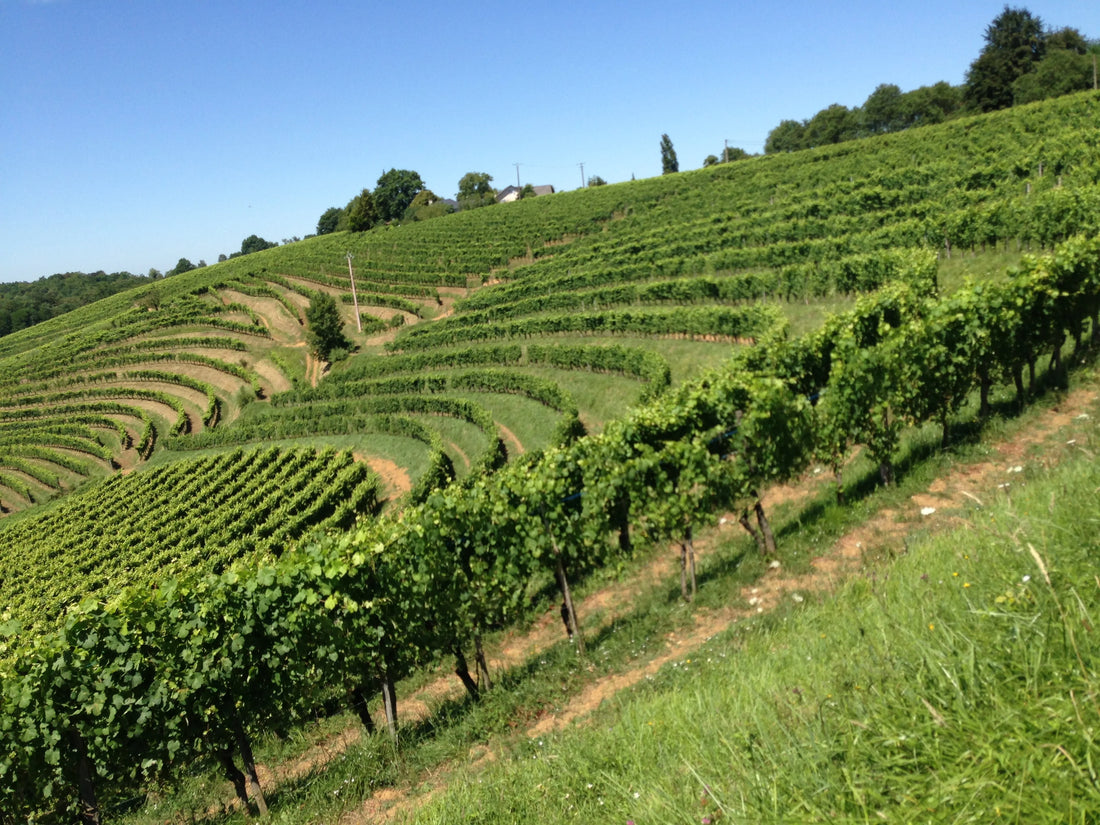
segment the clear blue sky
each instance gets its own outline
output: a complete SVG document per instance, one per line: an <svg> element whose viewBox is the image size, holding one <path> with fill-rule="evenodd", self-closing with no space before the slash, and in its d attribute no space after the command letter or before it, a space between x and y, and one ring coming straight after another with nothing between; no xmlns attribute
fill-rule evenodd
<svg viewBox="0 0 1100 825"><path fill-rule="evenodd" d="M1005 5L1001 0L934 0L902 4L875 2L668 2L388 2L248 0L0 0L0 281L30 280L57 272L171 269L180 257L212 263L254 233L272 241L311 234L322 211L345 203L389 168L416 169L433 192L451 198L466 171L489 172L498 188L516 182L516 162L522 182L577 189L583 172L613 182L660 173L660 134L670 134L682 169L697 168L708 154L720 154L725 140L755 153L780 120L807 118L831 103L859 106L880 82L908 89L944 80L957 85L982 45L983 30ZM1076 26L1088 37L1100 37L1100 2L1041 2L1024 4L1050 27Z"/></svg>

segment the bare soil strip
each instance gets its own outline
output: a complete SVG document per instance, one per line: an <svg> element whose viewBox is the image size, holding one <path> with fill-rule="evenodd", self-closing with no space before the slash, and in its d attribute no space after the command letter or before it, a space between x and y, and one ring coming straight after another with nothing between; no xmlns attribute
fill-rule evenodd
<svg viewBox="0 0 1100 825"><path fill-rule="evenodd" d="M524 445L512 431L497 421L497 427L500 434L506 443L510 455L523 455L525 451Z"/></svg>
<svg viewBox="0 0 1100 825"><path fill-rule="evenodd" d="M411 479L407 471L392 460L376 457L366 457L357 453L352 456L358 461L365 462L381 479L390 498L394 500L412 489Z"/></svg>
<svg viewBox="0 0 1100 825"><path fill-rule="evenodd" d="M274 339L281 342L291 342L301 340L303 336L303 328L296 318L292 318L284 305L274 298L252 296L232 290L224 290L220 293L224 303L237 303L245 306L257 313L271 332Z"/></svg>

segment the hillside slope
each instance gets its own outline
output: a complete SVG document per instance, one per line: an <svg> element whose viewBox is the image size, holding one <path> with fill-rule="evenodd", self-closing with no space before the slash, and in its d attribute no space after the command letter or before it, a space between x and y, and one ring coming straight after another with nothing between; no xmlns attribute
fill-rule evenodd
<svg viewBox="0 0 1100 825"><path fill-rule="evenodd" d="M906 465L899 462L903 425L935 427L943 444L1068 377L1068 365L1095 345L1100 310L1100 240L1072 236L1047 258L1023 257L1017 273L937 293L939 255L957 257L962 249L1048 247L1078 233L1097 234L1100 142L1095 93L883 139L508 205L358 236L328 236L257 254L109 300L1 342L0 474L6 508L26 511L0 523L0 539L40 516L29 506L42 491L87 485L61 522L76 533L106 532L99 550L77 550L59 528L33 529L0 546L0 560L15 570L26 557L49 559L24 578L54 580L35 594L22 584L6 598L1 774L14 779L0 790L5 810L89 804L89 784L71 777L92 770L108 795L159 774L179 774L197 759L219 759L245 796L238 760L254 774L249 739L349 700L360 713L366 694L380 687L396 734L395 679L443 656L456 656L471 695L478 687L465 668L464 650L483 668L482 634L527 616L556 583L582 655L584 643L569 584L631 556L639 544L674 541L690 568L691 534L728 508L766 554L777 552L760 492L805 471L813 455L836 480L839 500L848 459L858 446L889 486ZM360 351L316 383L317 367L306 368L303 308L319 290L342 295L349 248L361 264L356 286L377 276L373 295L400 295L404 322L349 332ZM351 435L365 451L381 435L426 446L430 459L398 508L379 520L379 483L356 460L366 455L319 451L317 440ZM636 383L616 406L582 408L567 390L569 370L584 370L572 387L604 381L604 371ZM111 548L115 528L105 512L145 526L158 537L152 547ZM156 504L144 472L184 477L177 498ZM242 445L279 438L306 450L292 455ZM842 308L821 324L805 323L808 302ZM315 525L356 525L318 541L299 541ZM230 456L168 461L191 446ZM326 500L333 478L347 479L347 501ZM74 607L59 617L58 584ZM61 622L56 633L41 633L40 621Z"/></svg>

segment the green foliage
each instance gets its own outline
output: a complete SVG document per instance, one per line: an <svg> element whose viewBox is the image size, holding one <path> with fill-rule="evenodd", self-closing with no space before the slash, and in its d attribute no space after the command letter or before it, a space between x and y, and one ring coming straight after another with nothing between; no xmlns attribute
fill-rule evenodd
<svg viewBox="0 0 1100 825"><path fill-rule="evenodd" d="M460 210L474 209L495 203L495 190L491 187L492 176L486 173L468 172L458 182L459 189L456 197Z"/></svg>
<svg viewBox="0 0 1100 825"><path fill-rule="evenodd" d="M771 154L795 151L804 148L805 123L788 119L782 121L769 133L765 143L765 154Z"/></svg>
<svg viewBox="0 0 1100 825"><path fill-rule="evenodd" d="M239 255L246 255L263 250L278 247L277 243L267 241L254 234L243 239Z"/></svg>
<svg viewBox="0 0 1100 825"><path fill-rule="evenodd" d="M169 277L191 271L197 268L192 262L185 258L180 258L174 268L165 273L165 277Z"/></svg>
<svg viewBox="0 0 1100 825"><path fill-rule="evenodd" d="M587 185L589 187L594 187L603 186L608 183L601 177L597 175L593 175L588 178Z"/></svg>
<svg viewBox="0 0 1100 825"><path fill-rule="evenodd" d="M1011 8L1006 5L1001 13L987 26L984 37L985 45L978 57L971 65L967 73L965 85L965 102L974 110L986 112L1011 106L1013 102L1013 85L1018 79L1035 70L1045 52L1045 43L1041 19L1022 8Z"/></svg>
<svg viewBox="0 0 1100 825"><path fill-rule="evenodd" d="M327 360L332 350L339 348L346 348L350 345L343 332L343 323L339 313L335 299L328 293L318 292L312 299L306 313L306 319L308 327L308 339L314 353L323 360Z"/></svg>
<svg viewBox="0 0 1100 825"><path fill-rule="evenodd" d="M1053 356L1049 380L1065 383L1065 339L1088 346L1098 299L1095 96L1080 95L852 147L754 159L667 179L633 182L352 236L320 237L159 283L159 310L135 307L132 295L0 341L0 481L48 497L64 466L25 472L47 455L103 465L126 437L146 444L145 427L181 430L171 443L181 448L318 433L444 431L456 461L473 469L462 483L433 495L451 476L438 432L431 445L433 464L404 519L366 524L265 565L254 561L214 579L174 581L154 574L106 607L90 605L68 632L4 637L5 673L19 674L0 718L0 757L13 784L0 783L0 811L22 820L43 806L63 808L84 741L107 788L135 786L134 765L176 777L217 748L276 726L351 690L443 656L484 628L525 615L527 593L554 578L560 587L628 552L630 533L681 537L724 507L755 511L761 486L804 470L810 449L843 468L856 442L892 466L902 426L954 420L968 388L1012 379L1040 357ZM346 252L373 294L431 302L436 286L499 279L457 305L451 317L401 330L398 342L415 353L349 358L346 380L331 374L316 387L252 404L234 427L209 427L185 437L181 431L217 414L218 396L196 378L167 378L173 355L211 347L224 330L282 360L254 306L229 300L226 290L255 295L280 311L346 287ZM726 367L674 386L595 437L580 437L575 406L558 384L521 378L512 366L543 363L668 378L642 351L674 352L692 336L724 339L695 345L735 356ZM935 253L1013 243L1050 246L1082 230L1051 257L1026 257L1012 277L938 297ZM500 469L507 455L486 392L539 400L560 424L553 448ZM803 338L788 338L780 301L880 290ZM209 362L188 362L246 383L252 371ZM273 478L241 507L250 513L280 480ZM157 386L118 386L123 367ZM502 333L516 340L496 348L473 346ZM534 338L570 334L569 348ZM194 489L182 507L212 497ZM185 626L193 641L162 631ZM109 684L94 684L93 673L111 673ZM130 360L146 351L156 364ZM747 335L758 344L730 346Z"/></svg>
<svg viewBox="0 0 1100 825"><path fill-rule="evenodd" d="M363 189L360 194L354 197L345 208L344 217L348 230L352 232L363 232L370 229L379 222L380 218L374 199L369 190Z"/></svg>
<svg viewBox="0 0 1100 825"><path fill-rule="evenodd" d="M127 290L148 282L148 278L124 272L108 274L101 271L93 273L75 273L56 274L28 283L0 283L0 336L6 335L122 291Z"/></svg>
<svg viewBox="0 0 1100 825"><path fill-rule="evenodd" d="M423 181L415 171L391 169L379 177L373 193L374 204L381 222L389 222L401 219L417 194L424 189Z"/></svg>
<svg viewBox="0 0 1100 825"><path fill-rule="evenodd" d="M801 590L787 594L803 600L758 621L741 622L693 653L668 663L643 687L622 692L588 723L527 742L496 763L471 767L417 812L420 823L523 821L695 822L844 821L993 821L1010 816L1022 822L1088 822L1100 800L1089 766L1095 743L1096 704L1080 700L1098 688L1092 663L1100 652L1092 628L1100 611L1094 579L1095 506L1072 491L1095 489L1100 479L1095 463L1083 456L1050 473L1038 473L1021 489L959 517L963 526L931 539L911 539L897 560L824 596ZM606 636L636 639L631 655L666 632L641 633L634 623L616 622ZM592 658L602 664L612 653L609 639ZM710 715L708 725L697 725L701 707Z"/></svg>
<svg viewBox="0 0 1100 825"><path fill-rule="evenodd" d="M411 201L403 216L403 221L421 221L439 217L452 211L452 206L441 201L431 190L422 189Z"/></svg>
<svg viewBox="0 0 1100 825"><path fill-rule="evenodd" d="M1086 53L1083 39L1076 35L1083 45L1079 50L1071 46L1055 48L1051 42L1053 36L1047 37L1047 47L1045 55L1032 71L1020 76L1012 84L1013 104L1017 105L1042 100L1092 88L1093 78L1093 56Z"/></svg>
<svg viewBox="0 0 1100 825"><path fill-rule="evenodd" d="M663 134L660 143L661 160L662 174L667 174L679 172L679 166L674 147L671 140L667 134Z"/></svg>
<svg viewBox="0 0 1100 825"><path fill-rule="evenodd" d="M345 218L344 210L339 207L331 207L322 213L318 220L316 231L316 235L324 235L337 231L341 222Z"/></svg>

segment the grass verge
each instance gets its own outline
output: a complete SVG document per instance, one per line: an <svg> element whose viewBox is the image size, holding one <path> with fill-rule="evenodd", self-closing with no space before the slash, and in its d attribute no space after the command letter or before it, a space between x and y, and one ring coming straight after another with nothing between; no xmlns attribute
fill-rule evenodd
<svg viewBox="0 0 1100 825"><path fill-rule="evenodd" d="M910 543L909 552L877 577L855 579L834 597L789 599L784 607L714 639L690 658L666 667L639 688L615 696L586 727L514 744L494 763L453 778L444 794L428 802L412 822L566 822L669 823L826 821L1095 822L1100 809L1095 758L1100 723L1100 639L1093 629L1100 614L1100 585L1095 576L1100 530L1096 505L1100 468L1092 461L1096 427L1074 457L1052 470L1036 471L1029 482L990 506L976 507L959 529Z"/></svg>

